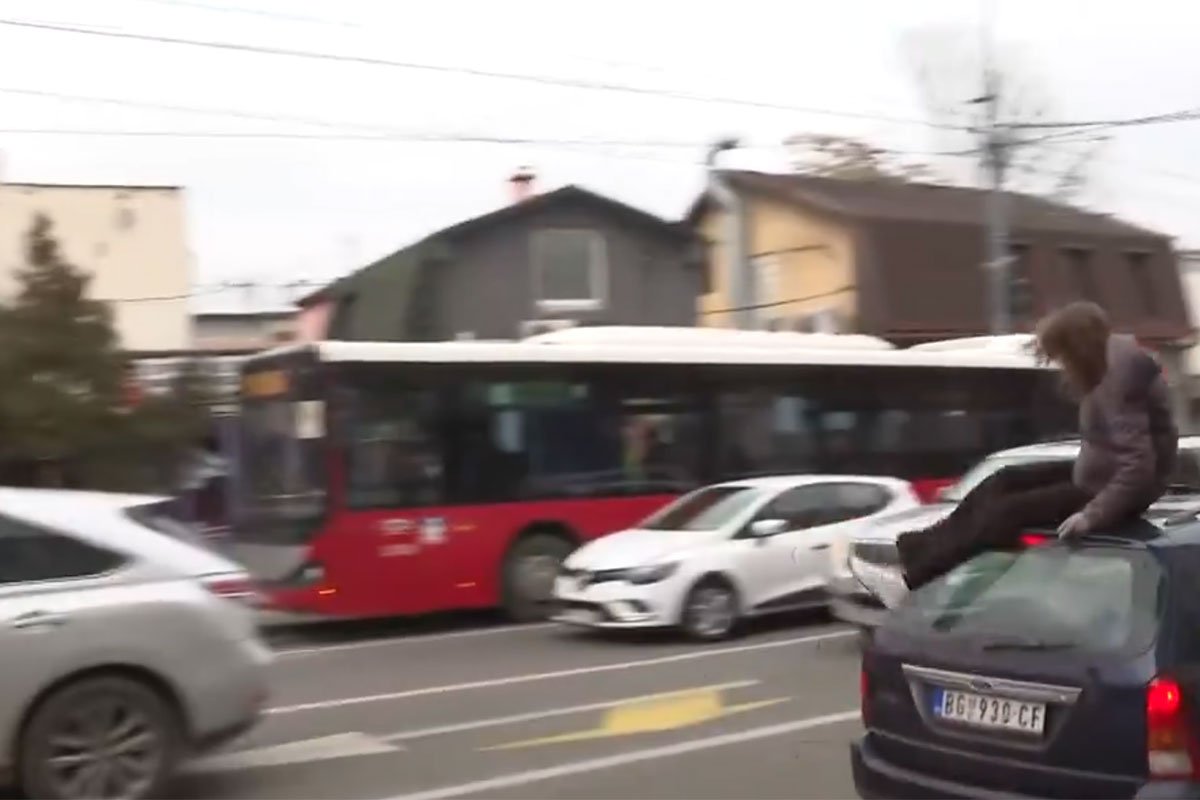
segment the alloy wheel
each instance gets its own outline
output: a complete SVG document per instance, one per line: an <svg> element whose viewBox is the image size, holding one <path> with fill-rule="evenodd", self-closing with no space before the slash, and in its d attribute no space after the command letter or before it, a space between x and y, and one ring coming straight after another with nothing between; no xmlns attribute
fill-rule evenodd
<svg viewBox="0 0 1200 800"><path fill-rule="evenodd" d="M165 745L150 715L122 696L103 695L66 711L55 719L48 732L44 760L45 780L56 796L66 798L135 798L144 796L157 779L165 752Z"/></svg>

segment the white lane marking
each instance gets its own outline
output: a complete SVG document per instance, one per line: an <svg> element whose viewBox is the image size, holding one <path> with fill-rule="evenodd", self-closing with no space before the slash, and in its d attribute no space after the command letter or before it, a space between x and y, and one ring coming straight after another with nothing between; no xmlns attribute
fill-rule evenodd
<svg viewBox="0 0 1200 800"><path fill-rule="evenodd" d="M275 650L275 654L282 658L311 655L408 644L432 642L499 634L525 630L535 630L556 627L555 623L511 625L438 634L422 634L407 636L399 636L360 642L353 642L324 646L296 648L282 648Z"/></svg>
<svg viewBox="0 0 1200 800"><path fill-rule="evenodd" d="M849 636L856 632L843 628L837 631L741 646L696 650L673 655L560 670L549 672L518 675L447 685L433 686L387 693L333 699L269 708L266 713L272 715L286 714L405 699L478 689L491 688L561 678L654 666L726 655L730 655L805 644Z"/></svg>
<svg viewBox="0 0 1200 800"><path fill-rule="evenodd" d="M207 757L191 763L185 771L191 773L205 773L228 772L255 768L283 766L359 756L399 752L404 747L387 743L361 733L347 732L328 736L239 751Z"/></svg>
<svg viewBox="0 0 1200 800"><path fill-rule="evenodd" d="M444 786L391 797L386 800L439 800L494 791L577 774L679 755L856 720L859 716L859 710L850 710L682 742L626 752L610 756L574 761L547 768L511 773L455 785Z"/></svg>
<svg viewBox="0 0 1200 800"><path fill-rule="evenodd" d="M759 684L759 680L743 680L715 685L682 689L566 707L561 707L507 716L475 720L419 729L415 729L377 736L382 741L395 742L504 725L611 708L623 704L662 699L699 692L720 691L749 687Z"/></svg>

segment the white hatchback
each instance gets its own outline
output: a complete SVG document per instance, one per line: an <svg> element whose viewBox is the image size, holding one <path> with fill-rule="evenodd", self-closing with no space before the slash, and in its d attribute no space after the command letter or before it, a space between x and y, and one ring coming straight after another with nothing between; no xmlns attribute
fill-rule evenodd
<svg viewBox="0 0 1200 800"><path fill-rule="evenodd" d="M798 475L748 479L705 487L681 497L633 528L596 539L578 549L564 561L554 589L558 621L572 625L615 629L680 627L696 639L711 640L728 636L741 618L826 605L832 550L841 548L850 529L866 519L920 505L909 483L894 478L846 475Z"/></svg>

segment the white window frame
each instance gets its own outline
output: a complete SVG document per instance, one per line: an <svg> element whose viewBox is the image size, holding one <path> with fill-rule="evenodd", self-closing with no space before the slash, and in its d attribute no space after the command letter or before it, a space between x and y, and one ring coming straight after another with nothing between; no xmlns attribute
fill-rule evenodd
<svg viewBox="0 0 1200 800"><path fill-rule="evenodd" d="M533 232L531 239L531 260L537 308L541 311L552 312L594 311L604 308L607 302L607 293L609 269L606 238L598 231L584 228L549 228ZM591 296L586 298L546 298L542 296L544 286L541 243L547 235L569 234L587 236L589 241L588 280Z"/></svg>

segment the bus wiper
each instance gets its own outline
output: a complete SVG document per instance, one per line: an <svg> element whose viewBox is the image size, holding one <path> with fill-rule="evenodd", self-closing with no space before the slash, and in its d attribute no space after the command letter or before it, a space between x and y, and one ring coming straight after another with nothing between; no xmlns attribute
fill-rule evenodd
<svg viewBox="0 0 1200 800"><path fill-rule="evenodd" d="M1034 638L1009 638L992 640L982 644L981 649L985 651L1044 651L1072 649L1076 647L1075 643L1068 641L1038 639Z"/></svg>

